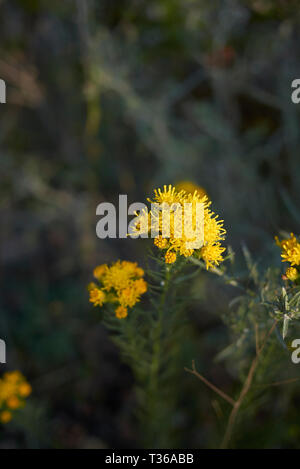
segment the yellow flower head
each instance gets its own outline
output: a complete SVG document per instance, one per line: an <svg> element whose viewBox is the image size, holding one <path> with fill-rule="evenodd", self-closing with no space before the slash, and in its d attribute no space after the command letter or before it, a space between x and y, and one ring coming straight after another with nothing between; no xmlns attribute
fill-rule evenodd
<svg viewBox="0 0 300 469"><path fill-rule="evenodd" d="M225 248L221 246L219 242L215 244L208 244L204 246L201 250L201 256L204 261L205 261L207 269L212 268L216 265L220 265L218 264L223 261L223 255L222 255L225 250Z"/></svg>
<svg viewBox="0 0 300 469"><path fill-rule="evenodd" d="M144 273L143 269L138 267L137 263L135 263L124 261L118 261L106 270L107 271L103 278L101 279L105 290L109 291L113 289L117 291L121 290L127 287L131 280L135 278L139 278L143 277Z"/></svg>
<svg viewBox="0 0 300 469"><path fill-rule="evenodd" d="M10 383L15 384L23 380L23 375L18 371L14 371L12 372L8 372L4 374L4 378L7 383Z"/></svg>
<svg viewBox="0 0 300 469"><path fill-rule="evenodd" d="M24 398L28 397L32 392L32 388L30 384L24 381L19 386L19 395Z"/></svg>
<svg viewBox="0 0 300 469"><path fill-rule="evenodd" d="M12 413L9 411L4 411L0 413L0 422L3 424L5 424L11 421L12 417Z"/></svg>
<svg viewBox="0 0 300 469"><path fill-rule="evenodd" d="M127 308L123 306L118 306L120 307L117 307L115 311L116 315L117 318L120 319L126 318L128 314L128 312Z"/></svg>
<svg viewBox="0 0 300 469"><path fill-rule="evenodd" d="M125 261L118 261L110 266L98 266L94 271L94 275L98 280L100 285L90 289L90 301L96 306L103 306L104 303L116 303L119 305L115 310L116 317L120 319L127 317L128 312L127 307L132 308L136 303L140 301L141 296L147 291L147 284L144 279L144 270L136 263Z"/></svg>
<svg viewBox="0 0 300 469"><path fill-rule="evenodd" d="M30 395L32 391L31 387L22 374L18 371L5 373L0 380L0 419L1 423L7 423L11 420L13 416L13 412L25 405L25 399Z"/></svg>
<svg viewBox="0 0 300 469"><path fill-rule="evenodd" d="M95 268L93 274L95 279L100 280L104 275L107 270L107 266L105 263L104 265L100 265Z"/></svg>
<svg viewBox="0 0 300 469"><path fill-rule="evenodd" d="M175 188L177 192L184 191L189 194L194 194L195 190L199 195L201 197L208 196L204 188L198 185L191 181L179 181L175 186Z"/></svg>
<svg viewBox="0 0 300 469"><path fill-rule="evenodd" d="M165 184L162 191L160 188L154 190L154 197L152 201L152 199L148 199L149 202L154 203L154 202L159 204L166 203L172 205L170 204L176 203L180 203L181 197L181 193L176 191L176 188L171 185L167 186Z"/></svg>
<svg viewBox="0 0 300 469"><path fill-rule="evenodd" d="M299 274L298 270L294 267L291 267L287 268L285 275L289 280L294 281L298 279L299 275Z"/></svg>
<svg viewBox="0 0 300 469"><path fill-rule="evenodd" d="M141 278L139 279L134 281L133 283L133 287L139 295L141 295L147 292L147 284L145 280Z"/></svg>
<svg viewBox="0 0 300 469"><path fill-rule="evenodd" d="M276 244L281 248L282 252L281 254L282 260L282 262L288 262L293 266L299 266L300 264L300 244L297 239L293 233L291 233L289 238L284 239L281 241L276 237L275 236Z"/></svg>
<svg viewBox="0 0 300 469"><path fill-rule="evenodd" d="M211 203L203 191L196 186L190 187L188 191L181 186L177 187L169 186L164 186L163 189L155 189L153 199L147 199L153 204L149 213L145 210L139 217L135 231L140 234L154 235L155 232L154 245L165 252L165 262L169 264L174 263L178 256L190 257L194 255L198 257L203 257L206 263L207 268L217 265L224 260L222 254L225 250L219 243L225 238L226 231L223 226L223 220L219 220L217 215L210 208ZM202 209L200 212L199 207L200 205Z"/></svg>
<svg viewBox="0 0 300 469"><path fill-rule="evenodd" d="M89 301L95 306L100 306L100 307L104 304L106 297L105 293L100 289L96 287L90 290L90 299Z"/></svg>
<svg viewBox="0 0 300 469"><path fill-rule="evenodd" d="M135 289L133 284L119 291L118 299L121 305L125 307L133 307L138 301L139 303L140 295L136 289Z"/></svg>
<svg viewBox="0 0 300 469"><path fill-rule="evenodd" d="M8 408L15 410L21 407L21 402L18 397L14 396L11 396L7 401L6 403Z"/></svg>

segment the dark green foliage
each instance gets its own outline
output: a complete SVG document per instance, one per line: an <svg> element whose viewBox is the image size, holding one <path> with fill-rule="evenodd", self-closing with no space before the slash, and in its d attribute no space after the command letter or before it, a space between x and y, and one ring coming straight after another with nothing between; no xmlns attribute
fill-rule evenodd
<svg viewBox="0 0 300 469"><path fill-rule="evenodd" d="M163 259L157 258L157 254L149 256L152 261L152 268L146 271L149 282L150 296L148 307L143 305L135 306L126 319L120 320L115 317L113 308L106 308L103 318L104 325L111 331L113 340L120 350L123 357L133 371L137 383L138 413L141 431L141 444L149 448L173 446L178 439L176 428L176 415L179 411L179 399L182 392L180 381L183 371L184 363L182 355L184 344L190 340L190 334L187 322L187 306L191 299L188 297L187 282L191 275L189 266L184 261L172 266L167 266Z"/></svg>

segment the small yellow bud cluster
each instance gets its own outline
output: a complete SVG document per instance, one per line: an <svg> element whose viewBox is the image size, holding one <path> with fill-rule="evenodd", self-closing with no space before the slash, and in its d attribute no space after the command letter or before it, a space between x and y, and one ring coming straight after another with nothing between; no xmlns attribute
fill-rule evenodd
<svg viewBox="0 0 300 469"><path fill-rule="evenodd" d="M177 257L175 252L168 251L165 255L165 261L167 264L171 264L175 262L176 261L176 257Z"/></svg>
<svg viewBox="0 0 300 469"><path fill-rule="evenodd" d="M0 380L0 422L4 424L8 423L13 417L13 412L17 410L25 405L25 399L31 394L32 390L31 386L26 380L24 376L18 371L5 373Z"/></svg>
<svg viewBox="0 0 300 469"><path fill-rule="evenodd" d="M158 247L160 249L165 249L167 247L168 243L167 239L162 237L163 236L159 236L154 239L154 245Z"/></svg>

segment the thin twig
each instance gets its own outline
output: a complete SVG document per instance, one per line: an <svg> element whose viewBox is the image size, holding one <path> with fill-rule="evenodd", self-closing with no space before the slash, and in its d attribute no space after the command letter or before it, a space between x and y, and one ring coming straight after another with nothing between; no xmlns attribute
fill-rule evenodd
<svg viewBox="0 0 300 469"><path fill-rule="evenodd" d="M220 396L228 402L233 406L235 405L235 401L229 396L210 382L197 371L195 366L195 362L193 359L192 364L192 369L184 368L185 370L186 371L194 375Z"/></svg>
<svg viewBox="0 0 300 469"><path fill-rule="evenodd" d="M256 369L258 364L259 359L269 337L272 333L276 327L277 321L275 321L271 328L265 336L262 345L258 350L258 352L256 356L253 360L251 365L246 379L238 399L236 401L230 414L227 426L223 440L221 446L222 449L226 449L230 442L232 435L237 416L241 406L247 394L251 387Z"/></svg>
<svg viewBox="0 0 300 469"><path fill-rule="evenodd" d="M268 339L273 332L277 324L277 321L274 321L271 328L265 335L262 342L261 346L259 345L258 336L258 332L257 327L255 328L256 332L256 355L252 362L247 376L239 396L237 400L235 401L229 396L210 382L199 373L196 369L194 359L192 362L192 369L185 368L185 371L189 372L195 376L199 379L211 389L228 402L233 406L232 410L229 417L225 433L221 446L222 449L226 449L230 442L238 413L242 405L245 398L251 387L256 369L258 364L259 359ZM280 384L278 383L274 383L273 385Z"/></svg>
<svg viewBox="0 0 300 469"><path fill-rule="evenodd" d="M258 354L259 350L259 334L258 325L255 321L255 335L256 351L256 355Z"/></svg>
<svg viewBox="0 0 300 469"><path fill-rule="evenodd" d="M291 378L286 380L275 382L267 384L262 384L257 386L263 387L267 387L278 386L285 384L290 384L296 382L300 380L300 378Z"/></svg>

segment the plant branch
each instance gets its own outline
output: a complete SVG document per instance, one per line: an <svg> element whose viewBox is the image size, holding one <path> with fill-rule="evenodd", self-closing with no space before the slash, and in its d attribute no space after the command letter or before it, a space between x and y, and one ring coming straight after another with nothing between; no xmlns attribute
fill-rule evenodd
<svg viewBox="0 0 300 469"><path fill-rule="evenodd" d="M241 285L234 279L230 277L218 267L214 267L210 269L210 273L211 272L218 276L223 277L226 283L238 288L244 291L246 289ZM202 261L193 257L188 258L188 260L192 263L199 266L203 269L206 269L205 263Z"/></svg>
<svg viewBox="0 0 300 469"><path fill-rule="evenodd" d="M191 369L185 368L185 372L186 371L192 374L202 381L206 385L225 400L230 403L233 407L229 417L224 437L221 446L222 449L227 449L231 440L233 431L239 411L243 403L245 398L249 391L252 385L256 369L262 352L266 344L268 339L274 330L277 324L277 321L274 321L271 328L265 335L261 346L259 346L257 326L256 329L256 355L252 362L248 373L239 396L237 400L234 400L220 389L210 382L196 370L195 361L193 360ZM275 383L272 385L280 384L282 383Z"/></svg>
<svg viewBox="0 0 300 469"><path fill-rule="evenodd" d="M256 351L256 355L258 354L259 350L259 334L258 325L255 321L255 339Z"/></svg>
<svg viewBox="0 0 300 469"><path fill-rule="evenodd" d="M235 401L229 396L210 382L197 371L195 366L195 362L193 359L192 364L192 369L184 368L185 370L186 371L194 375L221 397L228 402L233 406L235 405Z"/></svg>
<svg viewBox="0 0 300 469"><path fill-rule="evenodd" d="M256 369L262 352L266 344L269 337L272 333L276 327L277 321L274 322L271 328L265 336L263 342L261 346L258 350L256 356L253 360L251 365L247 376L238 399L235 403L231 412L229 418L225 433L221 446L222 450L228 448L232 435L237 416L244 400L251 387Z"/></svg>
<svg viewBox="0 0 300 469"><path fill-rule="evenodd" d="M275 382L272 383L259 385L259 386L264 387L270 387L274 386L274 387L286 384L290 384L296 382L300 380L300 378L291 378L286 380Z"/></svg>

